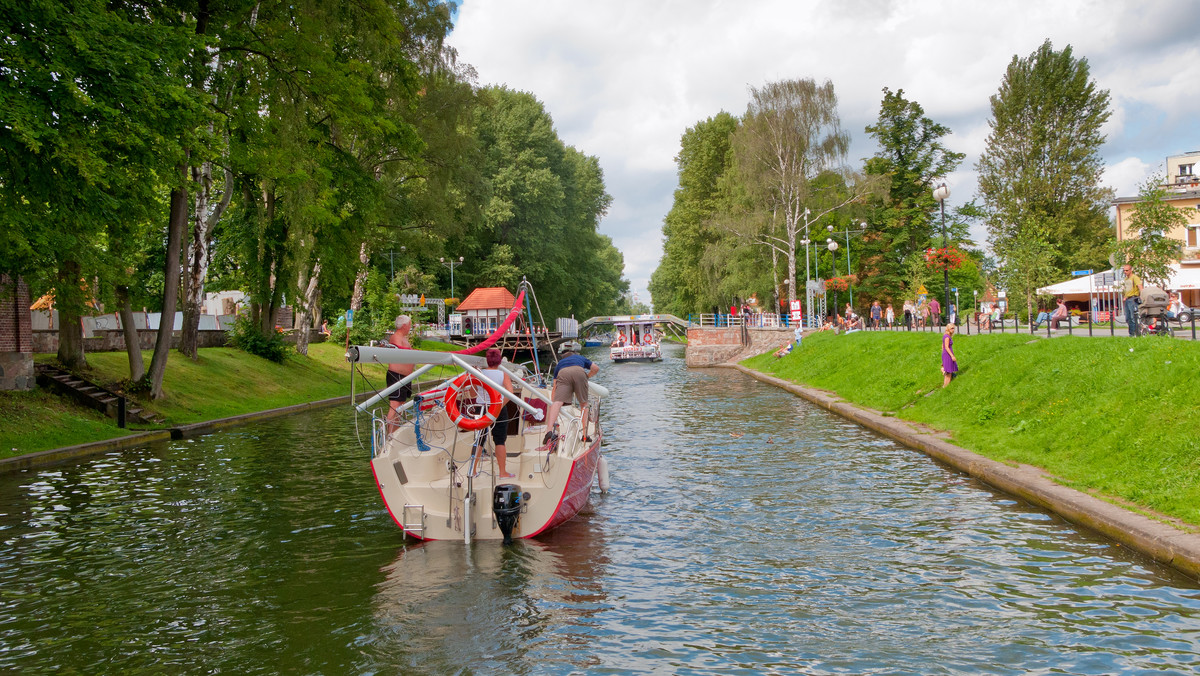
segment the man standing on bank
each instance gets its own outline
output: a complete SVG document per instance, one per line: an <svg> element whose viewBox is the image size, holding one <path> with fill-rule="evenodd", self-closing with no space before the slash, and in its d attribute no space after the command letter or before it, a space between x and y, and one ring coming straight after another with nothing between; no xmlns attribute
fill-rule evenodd
<svg viewBox="0 0 1200 676"><path fill-rule="evenodd" d="M1129 335L1136 336L1138 324L1137 314L1142 286L1142 280L1132 270L1131 264L1125 263L1123 267L1124 279L1122 283L1123 299L1123 307Z"/></svg>
<svg viewBox="0 0 1200 676"><path fill-rule="evenodd" d="M581 407L581 419L584 441L590 441L587 436L588 404L588 380L597 374L599 369L597 365L580 355L580 344L569 340L559 348L561 357L553 371L554 381L551 396L552 403L548 412L547 420L552 434L557 425L558 414L564 404L570 404L573 397L578 399Z"/></svg>

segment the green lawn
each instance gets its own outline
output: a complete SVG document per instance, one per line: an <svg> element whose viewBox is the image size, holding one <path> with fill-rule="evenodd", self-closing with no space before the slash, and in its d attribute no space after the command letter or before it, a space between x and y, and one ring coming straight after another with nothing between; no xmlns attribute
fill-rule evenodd
<svg viewBox="0 0 1200 676"><path fill-rule="evenodd" d="M1158 338L1059 337L1047 340L1026 335L956 335L954 344L962 372L949 388L941 389L939 333L858 332L846 335L818 334L805 338L802 347L779 360L768 354L744 361L746 366L802 384L832 391L847 400L951 432L954 443L996 460L1040 466L1074 488L1104 493L1200 526L1200 443L1196 424L1200 421L1200 343Z"/></svg>

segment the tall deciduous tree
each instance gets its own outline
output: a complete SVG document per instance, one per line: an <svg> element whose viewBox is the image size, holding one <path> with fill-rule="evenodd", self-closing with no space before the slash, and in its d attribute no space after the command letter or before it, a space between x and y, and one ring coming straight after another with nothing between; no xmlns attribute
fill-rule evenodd
<svg viewBox="0 0 1200 676"><path fill-rule="evenodd" d="M474 282L481 269L480 261L490 261L494 247L506 244L514 254L511 263L533 284L545 317L601 315L617 303L627 284L621 278L623 259L610 240L597 232L599 221L611 203L597 159L564 144L554 131L552 119L540 101L530 94L494 87L483 92L484 104L475 110L475 128L483 157L483 172L491 187L491 198L484 213L486 228L479 236L458 279Z"/></svg>
<svg viewBox="0 0 1200 676"><path fill-rule="evenodd" d="M176 14L156 4L137 6L93 0L32 0L0 11L0 59L5 74L0 79L0 248L0 272L23 273L39 291L54 290L60 317L60 359L69 366L84 364L78 316L99 291L92 281L125 264L105 241L106 225L114 220L133 222L151 219L161 204L160 193L182 153L182 131L196 125L203 108L186 90L180 77L182 64L194 45L194 37Z"/></svg>
<svg viewBox="0 0 1200 676"><path fill-rule="evenodd" d="M769 227L758 240L775 248L785 260L790 300L796 300L796 246L802 235L842 207L861 198L858 186L852 188L843 200L825 201L816 209L809 208L819 198L814 181L825 172L843 169L850 136L840 128L836 95L831 81L818 86L811 78L770 83L761 88L751 88L751 100L740 127L733 136L732 145L739 174L745 182L750 201L759 215L768 215Z"/></svg>
<svg viewBox="0 0 1200 676"><path fill-rule="evenodd" d="M861 289L870 297L891 299L895 293L904 291L907 276L905 261L917 257L929 246L940 222L936 221L938 204L932 195L932 179L951 175L965 156L945 147L942 140L951 133L950 129L928 118L919 103L905 99L903 90L891 91L885 87L877 123L865 128L879 145L879 150L866 163L866 174L888 179L886 196L868 221L868 231L863 237L860 269L869 272L862 276Z"/></svg>
<svg viewBox="0 0 1200 676"><path fill-rule="evenodd" d="M680 150L675 159L678 168L679 186L675 191L673 204L663 222L663 255L650 281L649 287L656 310L684 316L704 311L717 302L701 275L701 260L708 246L722 236L709 221L717 212L721 201L720 180L731 164L730 139L738 124L738 119L728 113L722 112L687 129L681 137Z"/></svg>
<svg viewBox="0 0 1200 676"><path fill-rule="evenodd" d="M977 166L991 244L995 250L1015 250L1010 241L1028 230L1031 221L1054 251L1051 264L1059 271L1102 265L1107 256L1109 191L1099 185L1103 166L1099 150L1105 139L1101 128L1110 115L1108 91L1096 87L1086 59L1075 57L1070 46L1056 52L1048 40L1027 58L1012 57L999 91L991 97L992 115L986 149Z"/></svg>

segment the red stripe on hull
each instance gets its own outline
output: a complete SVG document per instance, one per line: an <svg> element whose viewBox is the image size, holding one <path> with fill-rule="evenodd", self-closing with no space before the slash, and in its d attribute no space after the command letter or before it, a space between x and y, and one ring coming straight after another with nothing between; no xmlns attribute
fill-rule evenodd
<svg viewBox="0 0 1200 676"><path fill-rule="evenodd" d="M565 488L555 511L544 527L523 537L531 537L558 526L574 517L582 508L589 498L592 484L595 480L600 455L601 435L597 434L595 439L584 455L575 460Z"/></svg>

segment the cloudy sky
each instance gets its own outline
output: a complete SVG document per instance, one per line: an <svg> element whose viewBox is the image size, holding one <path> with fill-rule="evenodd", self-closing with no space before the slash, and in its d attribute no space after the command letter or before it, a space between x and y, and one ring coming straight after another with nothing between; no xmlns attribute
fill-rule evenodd
<svg viewBox="0 0 1200 676"><path fill-rule="evenodd" d="M501 84L536 95L547 108L563 141L599 159L613 204L600 227L624 254L626 277L641 301L649 302L648 281L661 256L661 226L678 184L674 159L684 129L723 110L740 116L745 110L750 86L803 77L834 82L843 127L853 135L849 161L856 166L877 149L863 129L876 120L883 87L901 89L933 119L953 129L946 145L968 155L959 172L950 177L950 207L971 199L978 189L974 168L988 135L989 104L1013 55L1027 56L1048 38L1058 50L1070 44L1076 56L1088 59L1094 79L1111 93L1113 114L1107 126L1108 141L1101 151L1107 167L1105 181L1121 195L1131 195L1148 175L1163 171L1165 156L1200 149L1200 1L1030 0L1026 1L804 0L462 0L450 42L478 72L480 84Z"/></svg>

